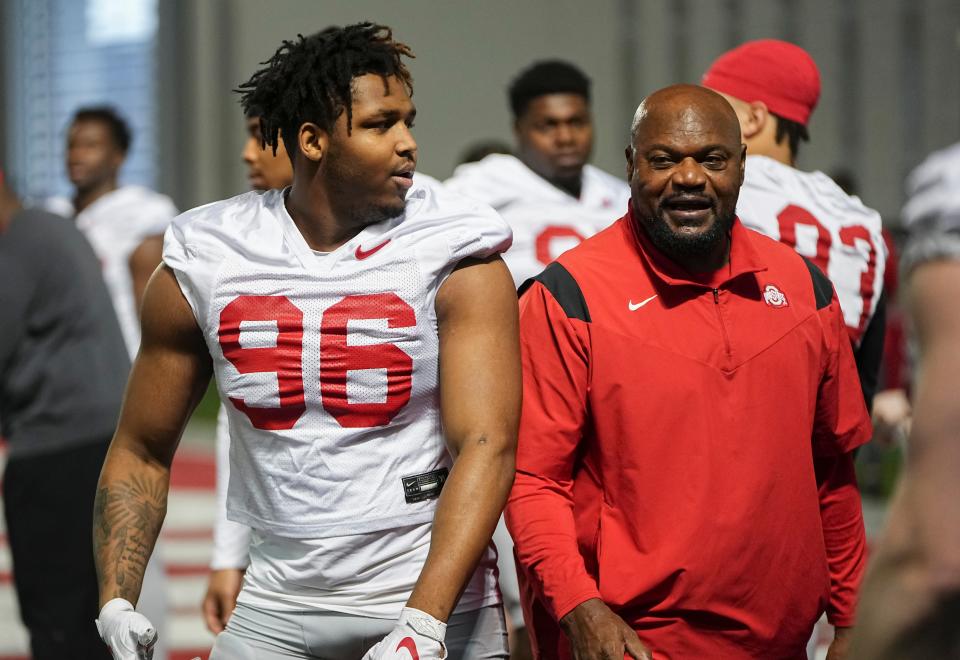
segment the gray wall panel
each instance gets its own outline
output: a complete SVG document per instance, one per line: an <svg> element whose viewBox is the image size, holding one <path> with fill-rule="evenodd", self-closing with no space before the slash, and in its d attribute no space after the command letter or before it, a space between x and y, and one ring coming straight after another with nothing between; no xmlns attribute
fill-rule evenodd
<svg viewBox="0 0 960 660"><path fill-rule="evenodd" d="M643 94L676 81L697 81L712 58L739 39L789 36L811 51L822 70L822 100L811 125L812 142L801 150L800 166L809 169L853 168L859 176L864 199L892 220L902 204L902 175L930 150L960 139L960 3L950 0L600 0L587 6L572 0L491 0L487 2L414 0L401 4L372 0L321 3L314 0L210 0L206 2L172 1L181 20L166 25L188 25L174 40L183 51L176 75L160 77L181 112L197 121L190 140L167 144L167 158L182 163L184 202L206 201L243 190L244 178L239 153L244 137L239 107L229 90L248 77L285 37L368 18L394 26L397 37L411 44L418 56L411 65L416 81L415 100L420 111L416 133L421 149L421 170L442 177L448 176L464 146L480 138L512 139L504 87L517 71L539 57L564 57L581 65L594 81L594 110L597 128L596 165L620 175L628 120ZM906 10L917 12L912 23Z"/></svg>

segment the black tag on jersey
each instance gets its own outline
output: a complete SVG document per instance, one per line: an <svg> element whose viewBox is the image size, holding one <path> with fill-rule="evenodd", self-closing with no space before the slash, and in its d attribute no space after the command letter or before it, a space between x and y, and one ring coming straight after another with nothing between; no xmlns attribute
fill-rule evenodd
<svg viewBox="0 0 960 660"><path fill-rule="evenodd" d="M429 499L437 498L440 494L442 488L448 476L449 472L448 468L442 468L430 472L412 476L402 477L402 481L406 503L414 503Z"/></svg>

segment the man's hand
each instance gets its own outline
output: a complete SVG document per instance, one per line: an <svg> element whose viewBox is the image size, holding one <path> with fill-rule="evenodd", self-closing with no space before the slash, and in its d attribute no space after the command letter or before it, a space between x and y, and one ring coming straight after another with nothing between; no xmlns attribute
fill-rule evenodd
<svg viewBox="0 0 960 660"><path fill-rule="evenodd" d="M626 654L637 660L652 660L651 653L640 640L635 631L613 612L599 599L594 598L583 602L561 619L560 623L570 641L574 660L621 660Z"/></svg>
<svg viewBox="0 0 960 660"><path fill-rule="evenodd" d="M853 630L851 627L837 627L835 630L835 636L828 649L826 660L844 660L848 655L849 648Z"/></svg>
<svg viewBox="0 0 960 660"><path fill-rule="evenodd" d="M110 649L114 660L151 660L153 656L153 648L158 638L157 631L147 618L136 612L130 602L121 598L115 598L106 603L101 610L99 617L95 622L100 636Z"/></svg>
<svg viewBox="0 0 960 660"><path fill-rule="evenodd" d="M236 606L236 600L241 589L244 573L244 569L223 569L211 571L208 586L202 605L203 616L208 630L216 635L222 632L226 625Z"/></svg>
<svg viewBox="0 0 960 660"><path fill-rule="evenodd" d="M383 640L373 647L364 655L362 660L430 660L441 660L447 656L444 640L447 625L428 614L413 608L405 607L396 626Z"/></svg>

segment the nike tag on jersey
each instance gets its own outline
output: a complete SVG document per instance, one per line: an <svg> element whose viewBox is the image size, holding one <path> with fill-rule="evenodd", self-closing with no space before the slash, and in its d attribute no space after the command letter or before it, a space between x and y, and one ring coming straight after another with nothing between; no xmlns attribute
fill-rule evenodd
<svg viewBox="0 0 960 660"><path fill-rule="evenodd" d="M392 239L387 239L381 243L367 250L363 250L361 246L358 245L355 252L355 256L357 260L362 260L368 258L387 245Z"/></svg>
<svg viewBox="0 0 960 660"><path fill-rule="evenodd" d="M417 475L402 477L402 481L406 503L414 503L438 497L449 473L447 467Z"/></svg>

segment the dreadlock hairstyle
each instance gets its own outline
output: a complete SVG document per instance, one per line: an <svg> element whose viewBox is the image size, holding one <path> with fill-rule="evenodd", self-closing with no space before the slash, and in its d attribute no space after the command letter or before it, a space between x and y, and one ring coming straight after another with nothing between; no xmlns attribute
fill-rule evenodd
<svg viewBox="0 0 960 660"><path fill-rule="evenodd" d="M296 41L285 40L272 57L261 64L266 65L235 90L241 95L241 104L246 116L260 114L262 147L271 146L276 155L279 135L283 138L287 151L293 158L299 129L304 122L312 122L329 132L342 112L346 111L348 135L352 129L352 82L354 78L371 73L380 75L386 88L388 77L395 76L402 82L408 94L413 95L412 78L401 57L415 57L408 46L393 40L391 28L369 22L364 22L342 27L333 26L307 37L299 34Z"/></svg>
<svg viewBox="0 0 960 660"><path fill-rule="evenodd" d="M775 140L776 144L780 144L784 139L788 139L788 144L793 158L797 157L799 145L801 141L809 141L809 134L806 126L797 122L782 117L774 113L770 113L777 119L776 126Z"/></svg>

